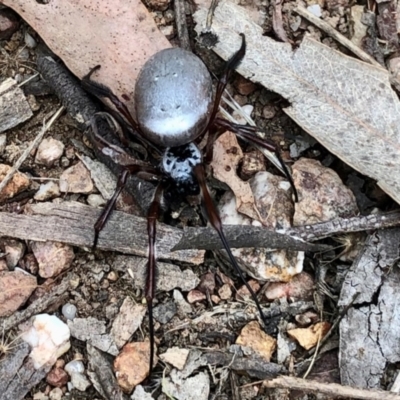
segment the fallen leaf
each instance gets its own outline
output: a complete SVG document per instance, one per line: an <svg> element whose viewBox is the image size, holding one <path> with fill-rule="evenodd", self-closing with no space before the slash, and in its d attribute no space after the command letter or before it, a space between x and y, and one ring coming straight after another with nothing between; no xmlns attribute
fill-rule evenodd
<svg viewBox="0 0 400 400"><path fill-rule="evenodd" d="M264 332L257 321L252 321L243 328L241 332L236 341L236 344L239 344L243 346L249 347L269 362L273 353L276 348L276 340Z"/></svg>
<svg viewBox="0 0 400 400"><path fill-rule="evenodd" d="M176 368L180 370L182 370L184 367L186 363L187 359L189 355L189 350L176 347L171 347L173 348L170 348L164 353L159 356L161 360L170 364Z"/></svg>
<svg viewBox="0 0 400 400"><path fill-rule="evenodd" d="M247 45L245 57L238 67L238 72L245 77L261 84L270 90L280 94L292 104L284 111L306 131L318 140L330 151L360 172L376 180L382 189L400 203L400 101L391 87L389 74L385 69L370 65L336 51L306 36L299 48L293 50L289 43L279 43L268 37L264 36L262 28L254 23L243 8L224 0L219 3L213 16L212 31L219 37L214 49L222 58L227 59L240 47L241 39L238 33L245 33ZM193 15L197 24L196 30L199 36L205 27L208 9L203 6Z"/></svg>
<svg viewBox="0 0 400 400"><path fill-rule="evenodd" d="M320 322L307 328L298 328L287 331L288 335L298 341L298 342L304 349L308 350L316 346L319 340L323 338L329 330L331 326L328 322Z"/></svg>
<svg viewBox="0 0 400 400"><path fill-rule="evenodd" d="M235 195L236 199L236 207L237 211L248 216L260 222L261 218L255 204L253 193L248 182L245 182L240 179L237 174L237 168L240 161L243 157L242 151L237 141L236 135L230 132L227 132L220 136L214 144L213 151L213 158L211 165L215 178L227 184L231 189Z"/></svg>
<svg viewBox="0 0 400 400"><path fill-rule="evenodd" d="M137 75L147 59L160 50L171 46L168 41L158 29L152 17L140 0L116 0L111 3L91 0L52 0L38 5L38 0L0 0L0 2L15 10L40 36L55 54L59 56L73 73L80 78L88 73L90 69L97 65L101 65L100 71L96 72L95 79L111 88L122 101L123 95L129 98L128 105L133 107L133 93Z"/></svg>

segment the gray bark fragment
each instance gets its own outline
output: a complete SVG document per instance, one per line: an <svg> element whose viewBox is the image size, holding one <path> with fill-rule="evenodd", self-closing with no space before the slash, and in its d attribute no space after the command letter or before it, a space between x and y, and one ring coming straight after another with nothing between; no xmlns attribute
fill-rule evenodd
<svg viewBox="0 0 400 400"><path fill-rule="evenodd" d="M14 127L30 118L33 114L22 90L20 89L15 80L9 78L0 84L0 133Z"/></svg>
<svg viewBox="0 0 400 400"><path fill-rule="evenodd" d="M358 297L340 324L340 350L339 361L342 384L364 388L380 388L387 363L396 363L400 361L400 310L397 306L400 301L400 293L398 289L400 282L400 271L395 264L399 258L400 229L396 228L376 232L369 236L363 251L353 265L347 276L342 289L339 305L344 306L348 305L355 294L358 293Z"/></svg>

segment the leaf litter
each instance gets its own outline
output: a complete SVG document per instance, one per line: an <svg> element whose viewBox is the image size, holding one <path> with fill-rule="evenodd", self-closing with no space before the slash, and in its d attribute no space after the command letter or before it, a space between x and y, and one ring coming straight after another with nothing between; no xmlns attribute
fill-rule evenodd
<svg viewBox="0 0 400 400"><path fill-rule="evenodd" d="M249 76L253 76L256 81L263 82L271 82L275 84L274 88L269 84L265 86L281 94L292 102L292 106L285 111L305 129L310 133L314 130L318 132L325 130L330 134L332 130L330 124L334 125L340 121L340 126L353 129L353 125L357 127L354 131L358 141L362 140L360 138L372 138L373 129L377 129L375 122L367 121L365 116L356 121L358 125L349 117L355 117L343 111L350 111L342 108L350 104L349 93L353 92L354 97L358 94L363 95L364 90L369 84L369 79L376 80L376 84L384 93L388 94L388 77L386 72L378 68L372 69L372 72L366 68L366 64L357 61L344 56L320 44L309 38L306 38L299 50L293 52L289 46L279 43L274 43L275 49L281 49L273 56L277 56L275 62L281 69L286 67L285 73L288 74L281 76L282 72L275 68L272 77L268 75L264 76L270 65L264 62L265 55L259 54L259 59L254 59L254 63L261 59L265 71L262 73L252 71ZM64 30L59 28L64 25L62 23L48 24L36 23L35 29L45 38L55 38L51 44L56 48L57 52L76 74L81 75L77 72L76 65L72 66L68 63L74 61L80 64L79 68L83 68L82 71L87 72L88 62L94 61L90 57L86 58L87 54L83 54L81 57L76 54L69 54L67 49L57 43L56 36L51 36L57 34L52 30L55 25L61 34L65 34ZM176 390L176 386L190 386L188 382L184 382L175 370L170 379L163 383L163 388L168 395L173 394L177 397L187 398L188 394L176 393L172 393ZM146 60L143 60L136 64L132 60L132 68L128 73L126 78L123 82L119 80L115 90L120 94L131 93L125 89L133 87L135 72L140 69L140 64ZM107 49L105 46L95 57L102 56L101 63L111 61L112 67L120 66L124 67L123 62L123 58L118 57L107 59ZM358 78L358 80L354 78L354 84L349 88L344 87L345 83L344 74L347 80L348 71L345 69L351 69L352 65L349 60L355 61L357 71L353 71ZM18 0L10 2L12 6L19 7L23 4L32 7L38 8L37 3L29 0ZM76 32L73 30L66 30L73 35L67 39L76 44L76 48L82 47L82 42L79 42L79 35L73 36ZM263 39L254 35L253 40L251 35L247 34L248 45L252 39L254 44ZM236 13L233 21L231 15L228 20L230 25L235 26L235 31L238 25L236 22ZM162 40L161 35L154 40L153 43L167 43L164 37ZM331 80L333 76L335 79L332 87L327 84L324 79ZM205 379L205 389L209 386L208 375L202 374ZM332 72L330 76L326 72L326 65L331 65ZM370 136L360 135L358 129L363 131L363 127ZM168 388L166 384L168 381L172 384L172 377L175 382L172 388ZM105 19L100 23L102 24L106 21L112 18L105 12ZM214 19L213 28L218 28L218 18ZM328 112L328 121L319 121ZM293 65L288 65L286 58L292 58ZM224 38L220 37L220 44L229 42ZM121 29L116 35L123 38L124 35ZM38 12L31 7L30 11L33 16ZM350 143L350 148L348 152L352 153L354 143ZM108 75L114 76L114 70L108 70ZM221 306L221 313L226 313L225 306ZM359 84L363 80L359 77L363 75L369 77ZM338 105L342 99L344 105L341 109ZM368 99L374 98L374 93L379 93L375 90ZM345 146L348 139L345 138L341 144ZM115 89L114 84L103 81ZM240 10L241 18L244 17L243 9ZM231 50L236 48L236 42L231 46ZM43 19L51 19L52 15L50 14ZM378 85L382 83L387 86L382 88ZM9 0L0 1L7 5ZM118 28L114 20L114 25L112 29ZM245 30L243 29L237 29L237 33ZM57 0L53 0L53 5L58 3ZM361 102L361 100L352 98L352 100ZM374 107L374 103L370 108L366 109L368 111ZM126 48L126 41L124 41L123 48ZM375 154L371 154L370 159L372 160ZM363 104L357 106L362 110ZM344 132L342 136L346 136L346 132L343 127ZM364 174L369 175L367 171L362 171ZM225 3L221 3L221 7L225 7ZM293 71L287 68L287 66L292 67ZM90 4L90 2L85 0L85 4ZM287 79L291 73L292 79ZM358 158L350 154L357 161ZM359 65L364 65L363 70ZM100 74L104 73L105 69L102 70ZM297 84L293 85L296 80L298 80ZM24 12L21 7L21 13L24 14ZM233 162L233 168L236 169L236 167ZM72 19L70 14L67 18ZM147 49L146 44L142 47ZM338 69L340 73L335 74ZM346 93L335 93L339 91ZM250 30L251 26L246 26ZM100 41L105 40L100 37ZM311 101L311 105L306 103ZM328 91L333 89L332 93ZM107 32L108 28L103 31ZM249 46L248 53L251 49ZM340 71L343 66L344 70ZM369 124L373 127L368 130L370 128ZM337 87L333 87L336 83ZM314 93L314 97L310 96ZM397 102L393 107L397 106ZM365 161L363 165L368 163ZM214 311L218 311L217 307ZM127 13L127 16L132 15ZM203 396L205 392L203 389ZM155 34L157 35L157 29ZM286 78L287 82L284 82ZM384 139L387 139L385 135Z"/></svg>
<svg viewBox="0 0 400 400"><path fill-rule="evenodd" d="M246 54L237 71L247 78L281 95L292 105L284 110L296 123L338 157L358 171L376 180L379 186L400 204L400 103L396 93L391 89L389 73L382 68L370 65L334 50L306 36L298 49L293 50L290 44L277 42L269 37L263 36L263 31L241 7L224 0L219 3L215 11L212 24L212 30L219 38L214 50L223 58L227 60L240 45L240 33L245 33L247 45ZM199 35L205 32L207 9L202 7L193 15L197 24L196 30Z"/></svg>

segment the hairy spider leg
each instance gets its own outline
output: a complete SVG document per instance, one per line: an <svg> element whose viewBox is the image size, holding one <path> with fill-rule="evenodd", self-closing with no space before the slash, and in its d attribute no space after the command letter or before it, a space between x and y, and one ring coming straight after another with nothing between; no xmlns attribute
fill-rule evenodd
<svg viewBox="0 0 400 400"><path fill-rule="evenodd" d="M201 140L206 132L209 131L205 152L205 161L210 162L212 158L213 144L218 137L226 131L229 130L237 135L274 153L277 157L280 163L285 176L288 180L293 190L296 202L298 202L298 194L293 181L290 171L283 161L276 145L256 136L256 128L233 123L227 120L216 117L221 99L230 77L232 73L240 63L245 55L246 47L245 35L241 32L242 42L241 46L239 49L226 64L223 72L218 82L216 92L213 108L209 122L204 132L200 135L198 140Z"/></svg>
<svg viewBox="0 0 400 400"><path fill-rule="evenodd" d="M213 122L217 114L222 95L226 87L230 77L232 73L236 68L242 60L245 54L246 50L246 46L245 35L241 32L242 41L241 46L237 52L230 58L226 64L223 72L217 84L216 94L212 111L208 125L206 128L204 133L209 129Z"/></svg>
<svg viewBox="0 0 400 400"><path fill-rule="evenodd" d="M137 138L138 138L147 145L154 149L157 153L161 154L159 148L149 141L146 136L141 130L138 124L132 116L126 105L122 102L119 99L112 91L111 89L104 85L91 79L92 74L101 68L101 65L97 65L90 70L89 73L82 78L81 83L82 87L88 92L98 98L107 98L123 116L129 123L131 126L138 134ZM126 128L126 124L124 120L113 110L109 108L109 110L114 118L115 118L120 125Z"/></svg>
<svg viewBox="0 0 400 400"><path fill-rule="evenodd" d="M149 371L149 376L151 376L154 360L155 335L154 334L153 307L153 300L155 296L156 268L155 246L156 236L156 226L160 213L160 204L163 193L167 186L166 180L162 180L157 187L147 215L148 243L149 248L148 251L148 255L147 272L145 294L149 317L150 354Z"/></svg>
<svg viewBox="0 0 400 400"><path fill-rule="evenodd" d="M246 280L241 269L238 264L236 259L233 255L223 230L222 222L217 209L210 194L207 186L204 168L202 164L199 164L194 167L193 171L200 187L202 199L207 216L207 218L210 223L217 232L222 242L231 262L240 278L244 283L250 294L256 306L265 327L268 326L268 321L262 310L257 297L253 290Z"/></svg>
<svg viewBox="0 0 400 400"><path fill-rule="evenodd" d="M115 206L118 197L126 185L128 177L131 175L137 174L141 172L145 172L157 176L161 175L158 171L153 168L134 164L136 165L129 165L124 167L118 178L117 185L116 189L112 197L108 200L106 205L103 209L101 213L94 226L95 233L94 234L94 238L92 250L94 251L96 249L100 232L101 232L109 218Z"/></svg>
<svg viewBox="0 0 400 400"><path fill-rule="evenodd" d="M151 376L154 360L154 349L155 343L153 313L153 300L155 296L155 286L156 264L155 251L156 229L156 223L160 213L160 204L162 195L167 186L166 180L161 180L156 188L154 196L147 213L148 249L148 257L145 296L147 304L149 319L150 353L149 376ZM150 166L132 164L125 166L118 178L116 189L111 199L110 198L102 211L94 226L95 231L93 245L92 249L95 250L97 246L99 235L107 222L114 208L119 195L126 185L127 180L130 175L137 174L141 172L146 172L161 177L161 172ZM106 141L97 131L96 116L92 119L91 124L95 139L99 142L99 146L111 148L116 152L120 151L124 154L123 150L116 147Z"/></svg>

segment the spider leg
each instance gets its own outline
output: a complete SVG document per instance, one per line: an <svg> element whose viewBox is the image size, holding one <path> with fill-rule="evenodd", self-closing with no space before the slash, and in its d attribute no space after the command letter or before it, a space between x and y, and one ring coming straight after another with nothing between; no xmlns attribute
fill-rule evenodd
<svg viewBox="0 0 400 400"><path fill-rule="evenodd" d="M241 46L237 52L233 54L233 55L229 61L226 64L223 72L217 84L216 92L212 111L210 115L209 121L203 132L198 136L197 141L201 141L207 131L208 131L212 128L214 120L217 114L222 95L226 87L230 77L232 73L244 57L246 49L245 34L239 34L242 38L242 42Z"/></svg>
<svg viewBox="0 0 400 400"><path fill-rule="evenodd" d="M108 200L106 205L102 211L94 226L94 239L92 249L94 252L97 246L99 235L109 218L114 208L119 195L126 185L128 177L131 175L137 174L141 172L145 172L150 174L154 176L160 176L159 172L153 168L142 165L138 165L129 165L125 166L118 178L117 185L116 189L112 197Z"/></svg>
<svg viewBox="0 0 400 400"><path fill-rule="evenodd" d="M267 319L262 310L256 295L246 280L241 269L233 255L223 230L222 223L217 209L212 199L207 186L204 168L202 164L199 164L194 167L193 171L195 176L198 181L202 195L202 199L207 216L210 223L217 232L222 242L232 264L243 282L244 283L257 307L261 319L265 327L267 327L268 323Z"/></svg>
<svg viewBox="0 0 400 400"><path fill-rule="evenodd" d="M211 157L206 152L206 159L212 159L212 143L208 143L212 140L215 141L222 133L228 130L236 134L240 138L247 140L249 142L274 153L278 160L284 174L291 186L295 197L295 202L298 202L298 194L291 174L287 166L283 161L278 148L275 144L267 140L256 135L257 129L256 127L242 125L236 124L221 118L215 118L210 131L216 131L218 135L209 135L209 139L207 143L206 149L211 152Z"/></svg>
<svg viewBox="0 0 400 400"><path fill-rule="evenodd" d="M161 181L158 185L155 192L154 197L149 209L147 217L147 224L149 247L146 282L145 295L148 309L149 319L150 350L149 376L151 376L154 360L154 348L155 344L154 333L153 308L153 300L155 296L155 285L156 263L155 249L156 231L156 223L160 213L160 203L163 192L166 188L166 181Z"/></svg>
<svg viewBox="0 0 400 400"><path fill-rule="evenodd" d="M104 85L91 79L93 73L101 68L101 66L97 65L89 71L89 73L83 77L81 82L82 86L86 91L99 98L108 98L111 102L116 108L126 119L137 132L143 137L144 136L139 127L139 126L130 113L126 105L122 102L119 99L112 91L111 89Z"/></svg>
<svg viewBox="0 0 400 400"><path fill-rule="evenodd" d="M245 54L246 50L246 46L245 35L241 33L242 41L241 47L239 49L231 58L226 64L223 72L218 82L216 92L213 108L210 119L209 126L214 121L216 114L217 114L222 95L226 87L230 77L232 73L236 68L242 60Z"/></svg>

